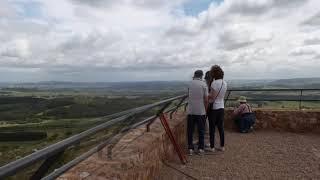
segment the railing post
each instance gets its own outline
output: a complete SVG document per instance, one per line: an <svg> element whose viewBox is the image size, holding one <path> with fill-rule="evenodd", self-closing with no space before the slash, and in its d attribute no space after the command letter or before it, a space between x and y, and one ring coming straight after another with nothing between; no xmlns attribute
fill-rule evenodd
<svg viewBox="0 0 320 180"><path fill-rule="evenodd" d="M159 113L159 117L162 125L166 132L166 133L168 136L176 152L177 153L182 164L186 164L187 163L187 159L182 149L178 143L177 142L172 132L165 116L162 112L160 115Z"/></svg>
<svg viewBox="0 0 320 180"><path fill-rule="evenodd" d="M30 178L30 180L39 180L46 175L46 174L52 165L54 165L61 156L63 155L64 151L61 151L56 154L49 157L45 160L37 170Z"/></svg>
<svg viewBox="0 0 320 180"><path fill-rule="evenodd" d="M180 102L178 103L176 107L170 114L170 119L172 119L173 113L175 113L183 102L187 97L186 95L186 97L182 98Z"/></svg>
<svg viewBox="0 0 320 180"><path fill-rule="evenodd" d="M117 135L110 138L109 142L109 146L107 148L107 155L108 159L112 160L112 151L114 147L120 138L124 135L123 132L125 132L131 129L127 127L125 127L123 128L116 133ZM133 117L127 117L131 119L129 121L130 125L129 127L131 127L132 123L135 117L136 116L131 116Z"/></svg>
<svg viewBox="0 0 320 180"><path fill-rule="evenodd" d="M300 92L299 105L299 110L303 109L302 108L301 104L302 102L302 94L303 90L301 88Z"/></svg>
<svg viewBox="0 0 320 180"><path fill-rule="evenodd" d="M228 100L232 90L229 90L225 101L225 106Z"/></svg>
<svg viewBox="0 0 320 180"><path fill-rule="evenodd" d="M162 114L165 109L170 105L171 105L172 101L171 101L167 103L158 111L157 116L158 118L160 114ZM155 117L155 119L151 121L146 125L147 129L147 132L151 131L150 130L150 126L156 119Z"/></svg>

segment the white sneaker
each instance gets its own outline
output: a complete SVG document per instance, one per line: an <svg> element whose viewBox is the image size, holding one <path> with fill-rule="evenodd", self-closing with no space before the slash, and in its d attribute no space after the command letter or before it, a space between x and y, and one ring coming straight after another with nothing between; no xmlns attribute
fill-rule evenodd
<svg viewBox="0 0 320 180"><path fill-rule="evenodd" d="M204 150L203 149L199 149L199 155L204 155Z"/></svg>
<svg viewBox="0 0 320 180"><path fill-rule="evenodd" d="M215 152L216 151L215 148L208 148L207 150L210 152Z"/></svg>
<svg viewBox="0 0 320 180"><path fill-rule="evenodd" d="M192 156L194 151L192 150L194 149L189 149L189 156Z"/></svg>
<svg viewBox="0 0 320 180"><path fill-rule="evenodd" d="M223 152L226 150L224 149L226 148L222 147L218 149Z"/></svg>

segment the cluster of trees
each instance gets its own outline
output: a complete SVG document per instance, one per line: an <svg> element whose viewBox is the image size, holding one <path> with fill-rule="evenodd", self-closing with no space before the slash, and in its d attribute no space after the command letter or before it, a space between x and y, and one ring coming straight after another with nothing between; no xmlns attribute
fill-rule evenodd
<svg viewBox="0 0 320 180"><path fill-rule="evenodd" d="M30 132L22 131L19 131L15 132L0 132L0 141L32 141L39 140L47 138L47 133L45 132Z"/></svg>
<svg viewBox="0 0 320 180"><path fill-rule="evenodd" d="M159 99L153 97L142 98L134 99L126 98L122 97L114 99L109 99L106 97L63 97L47 99L43 98L33 97L0 97L0 121L12 123L40 122L43 120L50 119L64 119L83 118L98 117L107 115L132 108L140 106L154 102Z"/></svg>
<svg viewBox="0 0 320 180"><path fill-rule="evenodd" d="M38 114L43 112L49 109L55 108L68 105L74 104L73 98L64 98L48 99L33 97L0 97L0 121L13 121L17 122L32 121L37 120L37 118Z"/></svg>

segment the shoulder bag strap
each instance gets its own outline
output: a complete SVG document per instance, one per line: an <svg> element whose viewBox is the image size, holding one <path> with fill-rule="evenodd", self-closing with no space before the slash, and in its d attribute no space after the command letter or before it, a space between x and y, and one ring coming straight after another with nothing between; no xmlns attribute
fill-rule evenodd
<svg viewBox="0 0 320 180"><path fill-rule="evenodd" d="M213 101L213 103L214 103L216 99L219 95L221 91L222 87L224 83L222 79L222 81L221 86L219 90L217 95L215 97Z"/></svg>

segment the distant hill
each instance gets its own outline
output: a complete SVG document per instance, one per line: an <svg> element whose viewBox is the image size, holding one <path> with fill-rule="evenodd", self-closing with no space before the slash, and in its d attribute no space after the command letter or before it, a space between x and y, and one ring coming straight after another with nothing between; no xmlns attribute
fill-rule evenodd
<svg viewBox="0 0 320 180"><path fill-rule="evenodd" d="M146 91L152 91L156 92L161 91L174 91L176 92L187 91L188 81L151 81L129 82L78 82L56 81L43 81L45 82L25 83L0 83L0 88L5 89L7 88L25 91L32 90L32 91L51 90L83 90L106 91L119 91L123 92L128 91L137 91L141 92ZM286 79L272 80L268 79L254 80L246 79L236 80L227 80L228 86L229 89L234 88L244 88L248 89L253 88L320 88L320 78L296 78L292 79Z"/></svg>
<svg viewBox="0 0 320 180"><path fill-rule="evenodd" d="M282 79L273 81L268 83L267 85L270 86L280 87L291 88L320 88L320 78L296 78L292 79Z"/></svg>
<svg viewBox="0 0 320 180"><path fill-rule="evenodd" d="M157 81L135 82L70 82L50 81L45 82L27 83L19 83L3 84L0 88L5 89L28 91L26 90L31 89L34 91L39 90L39 91L44 90L83 90L106 91L156 91L154 92L163 91L186 91L187 87L187 82L181 81Z"/></svg>
<svg viewBox="0 0 320 180"><path fill-rule="evenodd" d="M248 89L253 88L262 88L266 87L269 83L273 81L274 80L262 79L258 80L244 79L236 79L232 80L227 80L229 90L231 88L241 89L244 88Z"/></svg>

